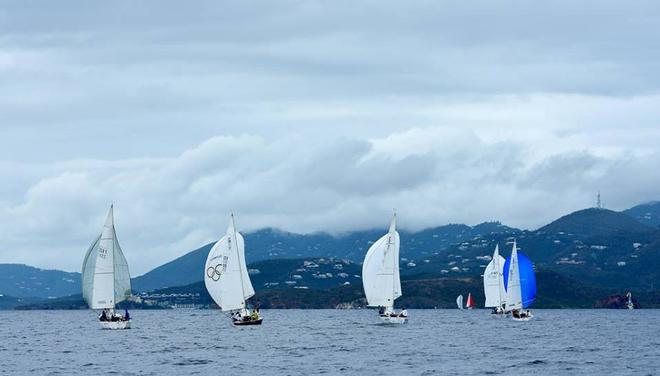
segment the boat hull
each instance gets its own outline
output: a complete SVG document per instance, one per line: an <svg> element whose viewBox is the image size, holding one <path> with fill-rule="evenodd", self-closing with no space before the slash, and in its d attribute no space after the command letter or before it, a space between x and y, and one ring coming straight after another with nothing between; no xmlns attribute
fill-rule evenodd
<svg viewBox="0 0 660 376"><path fill-rule="evenodd" d="M529 315L524 316L520 317L516 317L512 315L512 319L515 321L530 321L534 316L534 315L530 313Z"/></svg>
<svg viewBox="0 0 660 376"><path fill-rule="evenodd" d="M102 321L100 322L101 326L102 329L109 330L111 330L130 329L131 325L131 321L127 321Z"/></svg>
<svg viewBox="0 0 660 376"><path fill-rule="evenodd" d="M263 318L260 318L256 320L251 320L247 321L237 320L232 322L234 326L244 326L257 325L261 325L263 320Z"/></svg>
<svg viewBox="0 0 660 376"><path fill-rule="evenodd" d="M406 324L408 321L408 317L394 316L390 316L380 315L379 317L383 323L388 324Z"/></svg>

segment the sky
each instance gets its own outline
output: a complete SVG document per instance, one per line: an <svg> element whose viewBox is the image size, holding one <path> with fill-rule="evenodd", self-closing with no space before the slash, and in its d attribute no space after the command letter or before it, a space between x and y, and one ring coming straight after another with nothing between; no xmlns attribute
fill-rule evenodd
<svg viewBox="0 0 660 376"><path fill-rule="evenodd" d="M246 233L266 226L299 233L324 231L336 234L371 228L387 228L394 207L400 228L415 230L451 223L475 224L493 220L532 230L572 211L592 206L600 189L605 206L618 211L660 197L660 5L655 1L555 1L542 3L523 1L149 1L41 1L0 2L0 262L79 271L86 248L101 230L109 205L114 202L118 238L135 276L224 235L230 211L235 211L238 229Z"/></svg>

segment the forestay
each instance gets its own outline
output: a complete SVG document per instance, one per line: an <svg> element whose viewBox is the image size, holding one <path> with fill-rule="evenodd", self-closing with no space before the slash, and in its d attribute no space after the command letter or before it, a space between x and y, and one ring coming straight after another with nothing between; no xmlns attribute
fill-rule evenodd
<svg viewBox="0 0 660 376"><path fill-rule="evenodd" d="M128 265L117 239L114 225L113 212L113 207L111 206L102 232L87 250L83 263L82 276L83 298L91 309L103 309L114 308L117 303L127 299L131 296L131 285Z"/></svg>
<svg viewBox="0 0 660 376"><path fill-rule="evenodd" d="M506 292L505 292L503 275L505 260L502 256L499 255L499 248L497 244L493 256L493 258L487 266L484 272L484 279L485 307L501 307L505 302Z"/></svg>
<svg viewBox="0 0 660 376"><path fill-rule="evenodd" d="M231 311L245 308L245 300L253 296L254 292L248 273L245 260L244 239L242 235L236 231L233 214L232 214L226 235L221 238L213 247L209 253L205 264L204 275L205 285L209 293L218 306L224 311Z"/></svg>
<svg viewBox="0 0 660 376"><path fill-rule="evenodd" d="M393 307L394 300L401 296L401 285L399 271L399 260L400 238L396 228L396 214L392 219L388 233L376 241L369 249L364 260L362 272L364 292L367 298L368 305L374 307Z"/></svg>

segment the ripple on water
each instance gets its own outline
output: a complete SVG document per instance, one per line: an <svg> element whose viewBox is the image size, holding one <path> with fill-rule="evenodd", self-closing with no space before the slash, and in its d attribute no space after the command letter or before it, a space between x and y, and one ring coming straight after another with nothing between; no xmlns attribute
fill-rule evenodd
<svg viewBox="0 0 660 376"><path fill-rule="evenodd" d="M255 373L259 375L306 375L318 373L376 375L384 368L393 374L436 375L492 375L530 371L536 376L553 376L564 373L583 374L653 374L660 366L656 351L660 334L660 326L648 324L660 321L660 310L641 310L633 316L622 311L604 311L536 310L536 319L525 323L492 319L487 311L476 311L468 316L456 310L412 311L409 325L382 326L372 310L341 311L262 311L268 319L262 327L233 328L224 316L215 311L170 310L166 311L134 311L134 329L127 331L102 331L88 311L50 312L46 321L36 312L0 312L0 321L3 325L0 335L0 358L7 357L2 369L8 376L32 370L35 375L51 374L84 375L112 372L123 375L157 375L177 373L206 375L215 374L220 366L230 373ZM603 340L603 333L608 333L608 340Z"/></svg>
<svg viewBox="0 0 660 376"><path fill-rule="evenodd" d="M184 359L184 360L172 363L173 365L178 366L187 366L202 365L212 363L212 361L211 360L203 359Z"/></svg>

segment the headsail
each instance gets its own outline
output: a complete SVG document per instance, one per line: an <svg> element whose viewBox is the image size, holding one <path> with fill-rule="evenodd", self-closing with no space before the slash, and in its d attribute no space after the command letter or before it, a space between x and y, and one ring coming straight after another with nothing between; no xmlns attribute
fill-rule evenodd
<svg viewBox="0 0 660 376"><path fill-rule="evenodd" d="M472 308L476 307L476 305L472 296L471 293L469 293L467 299L466 307L468 308Z"/></svg>
<svg viewBox="0 0 660 376"><path fill-rule="evenodd" d="M401 296L401 285L399 271L399 258L400 240L398 232L396 230L396 214L394 214L390 225L388 234L384 235L370 247L365 257L362 270L363 285L369 306L374 306L393 307L394 300Z"/></svg>
<svg viewBox="0 0 660 376"><path fill-rule="evenodd" d="M459 295L456 300L457 307L462 310L463 308L463 296L461 295Z"/></svg>
<svg viewBox="0 0 660 376"><path fill-rule="evenodd" d="M245 300L254 295L254 290L249 277L245 260L243 235L236 231L233 213L226 233L212 248L207 258L204 271L204 279L206 288L213 299L223 311L229 311L245 308Z"/></svg>
<svg viewBox="0 0 660 376"><path fill-rule="evenodd" d="M504 287L504 280L503 275L505 260L502 256L499 255L499 247L497 244L492 259L485 269L483 277L484 281L485 307L501 307L505 302L506 293Z"/></svg>
<svg viewBox="0 0 660 376"><path fill-rule="evenodd" d="M517 251L517 244L514 242L512 254L510 258L506 260L505 265L506 274L504 276L504 285L507 292L506 299L506 310L527 308L534 302L536 295L536 280L533 268L533 264L529 258L522 253Z"/></svg>
<svg viewBox="0 0 660 376"><path fill-rule="evenodd" d="M91 309L103 309L114 308L116 304L130 297L131 291L130 275L127 262L118 243L114 226L113 211L113 206L111 206L102 232L88 249L83 263L82 276L83 297Z"/></svg>

